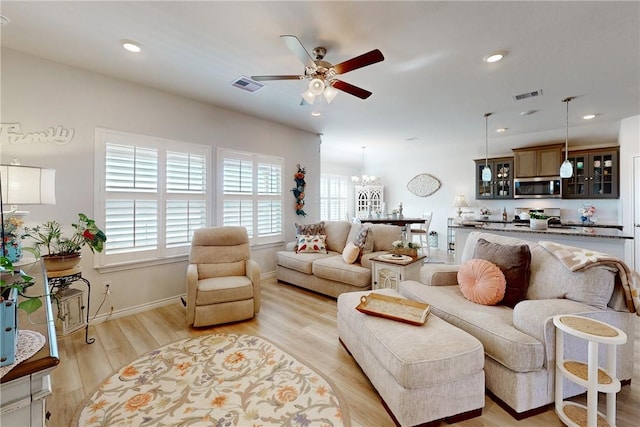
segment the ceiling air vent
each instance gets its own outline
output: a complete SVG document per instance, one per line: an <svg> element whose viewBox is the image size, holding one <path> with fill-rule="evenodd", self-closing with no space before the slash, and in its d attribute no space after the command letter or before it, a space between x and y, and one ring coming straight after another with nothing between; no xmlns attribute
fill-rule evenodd
<svg viewBox="0 0 640 427"><path fill-rule="evenodd" d="M518 101L533 97L541 96L543 93L542 89L541 89L516 95L512 97L514 101Z"/></svg>
<svg viewBox="0 0 640 427"><path fill-rule="evenodd" d="M250 92L254 92L265 86L261 83L260 83L249 78L245 76L241 76L230 84L233 86Z"/></svg>

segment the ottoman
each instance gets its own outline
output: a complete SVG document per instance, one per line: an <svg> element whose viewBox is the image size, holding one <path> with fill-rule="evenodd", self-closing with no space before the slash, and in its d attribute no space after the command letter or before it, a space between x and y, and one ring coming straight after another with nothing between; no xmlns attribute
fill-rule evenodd
<svg viewBox="0 0 640 427"><path fill-rule="evenodd" d="M388 319L368 315L355 310L362 295L367 295L373 291L342 293L337 301L338 314L337 319L339 338L374 386L394 420L402 426L412 426L443 419L451 423L481 415L485 403L484 364L484 352L482 344L474 337L431 314L424 325L416 326ZM390 288L372 292L403 298L400 294Z"/></svg>

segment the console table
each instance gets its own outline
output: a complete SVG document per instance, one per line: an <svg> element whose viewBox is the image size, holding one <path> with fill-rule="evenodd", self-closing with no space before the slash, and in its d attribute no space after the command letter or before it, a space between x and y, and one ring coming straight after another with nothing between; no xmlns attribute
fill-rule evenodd
<svg viewBox="0 0 640 427"><path fill-rule="evenodd" d="M59 359L55 328L55 322L44 267L42 265L42 278L35 279L41 285L35 285L33 291L43 295L43 306L37 311L29 316L23 311L19 309L19 327L24 330L28 329L36 331L42 334L46 340L44 347L31 357L18 364L0 379L0 425L7 426L44 426L48 417L46 413L45 400L51 393L50 373L59 363Z"/></svg>

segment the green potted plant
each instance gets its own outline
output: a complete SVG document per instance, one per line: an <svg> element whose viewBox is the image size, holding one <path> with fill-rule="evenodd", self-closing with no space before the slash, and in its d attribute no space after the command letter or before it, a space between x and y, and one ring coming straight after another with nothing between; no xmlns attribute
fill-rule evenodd
<svg viewBox="0 0 640 427"><path fill-rule="evenodd" d="M107 238L104 232L97 227L94 220L90 219L83 213L79 213L79 219L77 223L71 225L75 230L71 237L64 237L59 221L49 221L34 227L25 227L25 232L22 237L32 239L34 245L23 249L32 252L36 257L42 257L47 271L57 271L71 269L80 262L82 248L86 245L94 252L102 252Z"/></svg>
<svg viewBox="0 0 640 427"><path fill-rule="evenodd" d="M530 229L535 230L548 230L548 221L550 216L534 212L530 212Z"/></svg>

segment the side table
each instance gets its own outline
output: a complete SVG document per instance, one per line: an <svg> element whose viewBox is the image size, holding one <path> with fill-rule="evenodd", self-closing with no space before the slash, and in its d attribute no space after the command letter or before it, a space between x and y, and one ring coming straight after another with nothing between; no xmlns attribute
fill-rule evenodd
<svg viewBox="0 0 640 427"><path fill-rule="evenodd" d="M405 255L401 261L395 261L384 258L385 254L371 259L372 269L372 290L387 288L391 288L397 291L398 283L404 280L419 280L419 273L425 259L424 255L414 258Z"/></svg>
<svg viewBox="0 0 640 427"><path fill-rule="evenodd" d="M589 427L604 426L616 426L616 394L622 386L616 376L616 346L626 343L628 337L622 330L597 320L575 315L557 315L553 317L553 322L556 327L556 364L555 387L555 410L560 419L569 426L585 426ZM588 356L587 363L564 359L564 334L568 334L588 341ZM565 377L575 383L587 388L587 406L563 400L563 381ZM606 369L600 368L598 364L598 344L607 345L607 364ZM598 401L598 392L606 393L606 417L597 411Z"/></svg>
<svg viewBox="0 0 640 427"><path fill-rule="evenodd" d="M63 294L68 291L69 286L73 283L79 281L83 282L87 287L87 296L86 319L84 319L85 337L85 341L87 344L91 344L95 342L95 338L89 338L88 335L90 312L91 284L88 280L82 277L81 267L75 267L71 269L58 271L48 271L48 281L50 292L55 295L59 293ZM62 308L58 305L58 312ZM84 307L80 307L80 309L84 309Z"/></svg>

